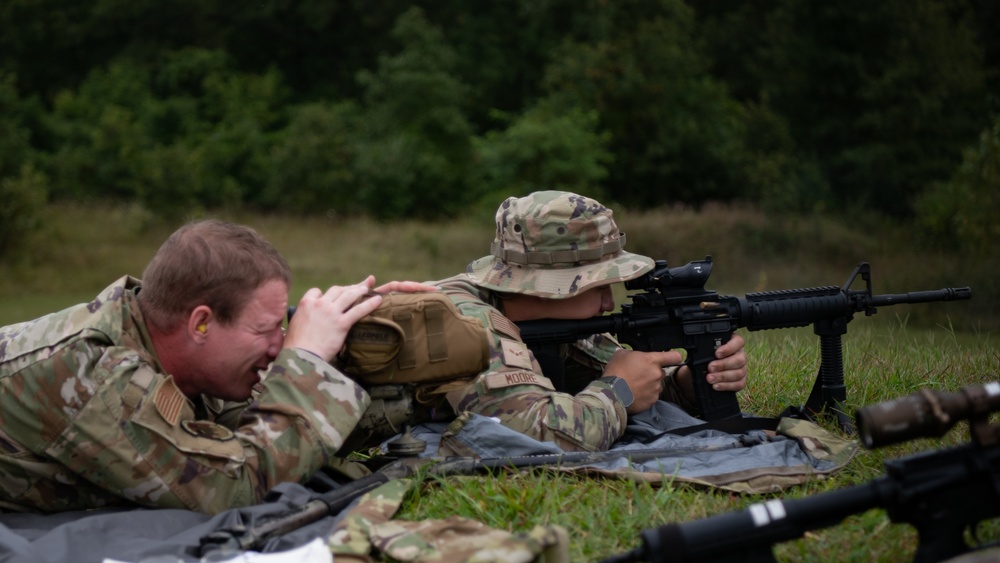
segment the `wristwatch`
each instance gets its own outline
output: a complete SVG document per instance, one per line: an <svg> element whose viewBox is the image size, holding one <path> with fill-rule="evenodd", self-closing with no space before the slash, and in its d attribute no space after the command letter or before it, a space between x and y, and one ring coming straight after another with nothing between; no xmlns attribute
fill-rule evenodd
<svg viewBox="0 0 1000 563"><path fill-rule="evenodd" d="M630 407L634 401L634 396L627 382L622 378L615 376L602 376L598 380L606 383L611 386L616 395L626 409Z"/></svg>

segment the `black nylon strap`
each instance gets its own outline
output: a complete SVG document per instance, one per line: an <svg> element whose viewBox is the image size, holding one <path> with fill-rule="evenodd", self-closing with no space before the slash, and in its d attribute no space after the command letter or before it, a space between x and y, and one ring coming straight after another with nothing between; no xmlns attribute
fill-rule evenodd
<svg viewBox="0 0 1000 563"><path fill-rule="evenodd" d="M755 430L776 430L780 419L771 417L734 417L712 421L701 424L670 430L663 433L648 441L652 441L664 435L686 436L704 430L717 430L731 434L740 434Z"/></svg>

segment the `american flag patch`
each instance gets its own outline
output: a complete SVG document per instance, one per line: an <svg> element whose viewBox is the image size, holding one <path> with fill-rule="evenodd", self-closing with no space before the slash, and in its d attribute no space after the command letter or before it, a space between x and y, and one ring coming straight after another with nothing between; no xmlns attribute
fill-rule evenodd
<svg viewBox="0 0 1000 563"><path fill-rule="evenodd" d="M163 418L167 422L173 427L177 424L186 399L182 392L174 385L172 381L168 380L161 383L155 394L154 403L158 412Z"/></svg>

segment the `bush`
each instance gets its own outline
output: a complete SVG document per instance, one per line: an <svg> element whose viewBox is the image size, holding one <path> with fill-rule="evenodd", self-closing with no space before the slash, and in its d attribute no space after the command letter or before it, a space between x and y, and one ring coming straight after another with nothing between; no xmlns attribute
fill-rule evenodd
<svg viewBox="0 0 1000 563"><path fill-rule="evenodd" d="M710 201L730 201L739 197L746 184L745 174L748 152L742 140L744 124L740 105L728 94L724 84L710 77L709 60L695 34L694 12L681 0L660 0L656 1L591 2L580 12L593 18L573 38L554 51L543 82L548 102L564 107L583 107L600 115L600 129L610 134L608 146L614 157L605 186L623 203L637 206L662 205L670 201L700 204Z"/></svg>
<svg viewBox="0 0 1000 563"><path fill-rule="evenodd" d="M14 256L23 246L28 236L39 224L39 214L47 199L47 178L33 167L29 160L31 153L29 144L30 138L28 129L23 126L19 117L22 103L17 94L15 76L0 73L0 203L0 257Z"/></svg>
<svg viewBox="0 0 1000 563"><path fill-rule="evenodd" d="M982 132L978 146L966 150L960 168L948 182L938 184L924 193L915 204L919 222L936 239L946 244L960 247L968 253L985 253L995 249L996 240L1000 240L1000 118L996 118L991 128Z"/></svg>
<svg viewBox="0 0 1000 563"><path fill-rule="evenodd" d="M287 92L280 74L274 71L257 74L234 71L230 58L219 51L191 48L163 54L160 66L152 70L126 57L91 72L78 90L62 92L56 99L48 127L58 149L48 164L60 197L137 201L159 216L175 219L197 209L236 206L256 200L268 182L271 134L283 124Z"/></svg>
<svg viewBox="0 0 1000 563"><path fill-rule="evenodd" d="M745 163L746 183L745 192L740 198L757 204L766 211L782 213L805 213L824 210L832 201L830 189L815 159L801 155L789 130L787 120L772 110L766 103L760 104L749 102L744 105L744 144L748 149L748 156Z"/></svg>
<svg viewBox="0 0 1000 563"><path fill-rule="evenodd" d="M22 253L26 250L28 238L40 225L40 213L47 200L47 179L44 174L37 171L29 164L24 164L19 175L0 178L0 201L4 202L0 209L0 257L11 257Z"/></svg>
<svg viewBox="0 0 1000 563"><path fill-rule="evenodd" d="M471 161L473 128L464 114L468 87L453 74L458 55L444 40L441 31L428 23L421 10L414 8L399 16L392 35L403 47L396 55L380 57L376 72L362 72L358 78L364 89L363 110L356 146L357 197L367 211L378 217L387 218L410 216L433 218L452 216L471 200L466 182Z"/></svg>
<svg viewBox="0 0 1000 563"><path fill-rule="evenodd" d="M281 209L295 213L312 213L326 211L343 215L359 211L361 206L355 197L355 172L352 167L356 157L351 141L351 134L357 127L354 121L358 110L357 105L352 103L331 104L323 103L311 103L290 109L290 123L276 136L271 148L270 165L265 187L256 203L263 208Z"/></svg>
<svg viewBox="0 0 1000 563"><path fill-rule="evenodd" d="M475 141L477 169L474 189L480 201L489 205L491 213L498 202L509 196L523 195L538 190L566 190L604 199L600 184L608 175L607 167L614 159L607 149L608 134L598 132L598 118L596 112L577 109L563 110L539 104L516 118L497 112L496 117L509 123L506 129L489 132Z"/></svg>

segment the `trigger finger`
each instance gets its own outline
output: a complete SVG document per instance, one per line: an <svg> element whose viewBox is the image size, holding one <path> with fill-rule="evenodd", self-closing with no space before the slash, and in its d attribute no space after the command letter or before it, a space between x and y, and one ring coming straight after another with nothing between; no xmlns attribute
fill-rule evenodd
<svg viewBox="0 0 1000 563"><path fill-rule="evenodd" d="M662 367L669 367L684 364L684 356L679 352L675 350L665 352L662 358Z"/></svg>

